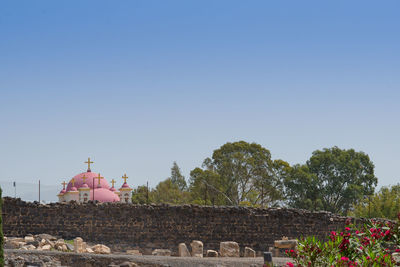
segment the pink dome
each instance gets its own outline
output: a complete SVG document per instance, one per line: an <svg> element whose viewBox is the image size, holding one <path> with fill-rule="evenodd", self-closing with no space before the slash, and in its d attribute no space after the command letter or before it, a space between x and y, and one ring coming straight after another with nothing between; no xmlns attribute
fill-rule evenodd
<svg viewBox="0 0 400 267"><path fill-rule="evenodd" d="M102 202L119 202L120 200L120 198L114 192L104 188L96 188L94 191L94 196L95 200ZM90 200L93 200L93 190L91 190L90 193Z"/></svg>
<svg viewBox="0 0 400 267"><path fill-rule="evenodd" d="M110 191L115 192L116 190L113 186L112 188L111 186Z"/></svg>
<svg viewBox="0 0 400 267"><path fill-rule="evenodd" d="M77 188L75 187L71 187L70 190L67 191L77 191Z"/></svg>
<svg viewBox="0 0 400 267"><path fill-rule="evenodd" d="M67 192L66 191L65 189L62 189L59 194L63 194Z"/></svg>
<svg viewBox="0 0 400 267"><path fill-rule="evenodd" d="M79 188L89 188L89 186L85 183Z"/></svg>
<svg viewBox="0 0 400 267"><path fill-rule="evenodd" d="M74 185L75 185L76 188L80 188L84 183L82 177L84 176L88 179L85 179L85 183L92 189L93 189L93 178L94 178L98 177L98 173L90 172L84 172L73 177L75 181ZM110 187L108 183L105 178L101 179L100 178L100 182L101 188L109 189ZM67 187L67 191L70 191L71 187L72 189L72 184L73 183L69 182ZM97 187L98 183L98 179L95 179L94 182L95 188L98 189L100 189Z"/></svg>
<svg viewBox="0 0 400 267"><path fill-rule="evenodd" d="M124 183L121 188L129 188L130 189L129 185L126 183Z"/></svg>

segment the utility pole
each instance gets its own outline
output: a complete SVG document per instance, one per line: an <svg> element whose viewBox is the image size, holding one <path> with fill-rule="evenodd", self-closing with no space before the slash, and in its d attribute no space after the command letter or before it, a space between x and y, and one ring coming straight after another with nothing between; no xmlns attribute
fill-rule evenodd
<svg viewBox="0 0 400 267"><path fill-rule="evenodd" d="M207 193L208 187L206 183L205 185L205 190L204 201L204 205L207 205Z"/></svg>
<svg viewBox="0 0 400 267"><path fill-rule="evenodd" d="M262 182L262 184L261 187L262 185L261 190L261 206L263 209L264 205L264 192L263 191L264 187Z"/></svg>
<svg viewBox="0 0 400 267"><path fill-rule="evenodd" d="M95 200L94 196L95 197L94 195L95 191L94 193L95 189L94 187L95 181L95 177L93 177L92 184L93 190L92 188L93 192L93 201Z"/></svg>
<svg viewBox="0 0 400 267"><path fill-rule="evenodd" d="M147 186L146 195L146 203L149 204L149 189L148 182L147 180L147 184L146 188Z"/></svg>
<svg viewBox="0 0 400 267"><path fill-rule="evenodd" d="M16 198L16 182L14 181L13 183L15 196L13 197Z"/></svg>
<svg viewBox="0 0 400 267"><path fill-rule="evenodd" d="M39 205L41 200L40 195L40 178L39 180Z"/></svg>

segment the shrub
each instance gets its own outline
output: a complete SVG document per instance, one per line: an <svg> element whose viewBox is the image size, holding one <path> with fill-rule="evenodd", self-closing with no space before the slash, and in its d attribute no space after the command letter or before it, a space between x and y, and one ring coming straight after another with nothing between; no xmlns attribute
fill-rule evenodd
<svg viewBox="0 0 400 267"><path fill-rule="evenodd" d="M348 267L353 266L364 266L368 267L389 266L395 266L395 262L392 257L391 252L400 252L400 232L399 223L383 222L378 222L370 220L360 228L348 221L344 231L338 232L334 231L330 233L328 240L324 242L319 240L314 236L300 239L296 250L285 251L287 255L292 258L294 263L288 263L287 266L296 266L300 267L307 266L344 266Z"/></svg>

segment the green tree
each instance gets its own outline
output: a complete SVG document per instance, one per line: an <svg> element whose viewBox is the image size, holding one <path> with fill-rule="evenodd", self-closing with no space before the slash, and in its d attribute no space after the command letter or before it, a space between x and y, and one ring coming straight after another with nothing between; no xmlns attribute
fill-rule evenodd
<svg viewBox="0 0 400 267"><path fill-rule="evenodd" d="M202 166L208 170L218 174L219 182L222 186L221 189L224 195L228 197L236 206L242 203L248 203L255 204L263 202L268 205L279 200L282 196L282 183L279 175L279 170L281 162L275 166L271 158L270 151L255 143L248 143L244 141L227 143L222 146L213 152L212 159L206 158ZM262 189L263 197L257 197L260 193Z"/></svg>
<svg viewBox="0 0 400 267"><path fill-rule="evenodd" d="M284 181L285 185L285 192L287 205L292 208L305 209L314 211L323 209L322 198L319 190L318 189L318 177L314 174L311 173L307 165L301 165L297 164L292 167Z"/></svg>
<svg viewBox="0 0 400 267"><path fill-rule="evenodd" d="M137 204L149 204L154 202L153 192L151 190L150 191L146 185L141 185L143 186L138 186L137 188L133 190L132 195L132 203Z"/></svg>
<svg viewBox="0 0 400 267"><path fill-rule="evenodd" d="M357 217L372 218L385 218L395 220L400 211L400 184L392 186L382 187L379 191L372 195L366 197L355 205L353 211L349 214Z"/></svg>
<svg viewBox="0 0 400 267"><path fill-rule="evenodd" d="M329 148L314 151L311 157L306 164L307 168L303 167L299 168L300 173L292 173L290 178L286 182L286 192L288 192L288 203L291 204L295 203L294 208L298 204L311 207L313 209L321 209L336 213L346 214L356 202L368 195L373 193L377 183L377 179L374 174L374 166L368 155L362 152L357 152L353 149L343 150L337 147ZM305 197L298 201L297 197Z"/></svg>
<svg viewBox="0 0 400 267"><path fill-rule="evenodd" d="M179 167L175 161L174 160L171 170L171 177L170 177L173 184L177 185L178 187L181 191L185 190L187 186L185 178L181 173L181 171Z"/></svg>
<svg viewBox="0 0 400 267"><path fill-rule="evenodd" d="M189 193L185 191L181 191L177 185L172 182L171 178L169 178L159 183L156 187L152 192L155 203L181 204L185 204L189 202Z"/></svg>
<svg viewBox="0 0 400 267"><path fill-rule="evenodd" d="M224 187L218 174L209 169L203 170L200 168L196 168L190 172L190 181L189 190L190 194L191 202L195 204L208 205L233 205L232 201L225 195L224 191Z"/></svg>

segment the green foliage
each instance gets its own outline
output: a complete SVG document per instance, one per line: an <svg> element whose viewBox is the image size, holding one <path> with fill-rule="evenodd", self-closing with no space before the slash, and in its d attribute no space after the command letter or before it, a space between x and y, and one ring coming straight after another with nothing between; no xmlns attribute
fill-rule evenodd
<svg viewBox="0 0 400 267"><path fill-rule="evenodd" d="M219 175L211 170L203 170L199 168L195 168L195 169L191 171L189 183L190 183L189 189L191 201L191 203L195 204L208 205L224 205L231 204L230 199L226 196L224 192L225 190Z"/></svg>
<svg viewBox="0 0 400 267"><path fill-rule="evenodd" d="M383 187L377 192L374 195L366 197L364 199L354 206L354 210L349 214L357 217L374 218L385 218L393 220L397 218L397 215L400 210L400 184L389 187Z"/></svg>
<svg viewBox="0 0 400 267"><path fill-rule="evenodd" d="M279 175L281 170L284 170L284 166L289 164L282 161L272 161L270 151L258 144L239 141L240 142L227 143L222 146L213 152L212 159L205 159L205 165L219 175L219 179L223 185L223 193L236 205L244 201L248 201L253 204L262 203L268 205L273 205L282 199L282 193L283 185ZM258 193L259 197L254 197L254 192Z"/></svg>
<svg viewBox="0 0 400 267"><path fill-rule="evenodd" d="M307 162L305 166L296 166L289 176L285 181L288 198L288 203L294 207L303 207L315 210L321 209L332 212L346 214L355 203L364 197L373 193L377 183L377 179L374 174L374 166L367 155L362 152L357 152L352 149L346 150L339 149L337 146L332 148L314 151L311 158Z"/></svg>
<svg viewBox="0 0 400 267"><path fill-rule="evenodd" d="M2 194L2 190L0 187L0 266L4 266L5 262L4 259L4 242L3 227L2 212L3 201Z"/></svg>
<svg viewBox="0 0 400 267"><path fill-rule="evenodd" d="M173 184L177 185L178 187L181 191L185 190L187 186L185 178L181 173L181 171L179 167L175 161L174 160L171 170L171 177L170 177Z"/></svg>
<svg viewBox="0 0 400 267"><path fill-rule="evenodd" d="M300 239L297 248L286 252L293 260L295 264L289 263L286 266L295 266L302 267L308 266L312 267L327 266L347 266L345 267L356 266L374 267L383 266L394 266L395 263L391 256L391 252L398 251L394 249L400 245L398 237L399 228L399 224L381 223L371 221L359 228L354 225L350 224L340 233L332 232L325 242L319 240L313 236Z"/></svg>
<svg viewBox="0 0 400 267"><path fill-rule="evenodd" d="M156 187L152 192L153 198L155 203L181 204L185 204L189 202L189 193L184 191L181 191L178 186L172 182L171 178L169 178L159 183Z"/></svg>
<svg viewBox="0 0 400 267"><path fill-rule="evenodd" d="M153 196L153 192L152 192L148 189L146 185L138 186L138 187L132 191L132 203L137 204L149 204L154 202Z"/></svg>

